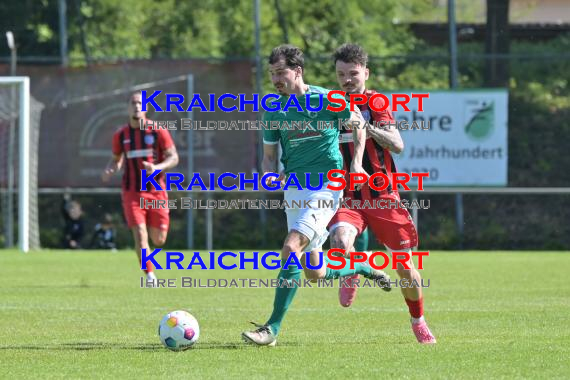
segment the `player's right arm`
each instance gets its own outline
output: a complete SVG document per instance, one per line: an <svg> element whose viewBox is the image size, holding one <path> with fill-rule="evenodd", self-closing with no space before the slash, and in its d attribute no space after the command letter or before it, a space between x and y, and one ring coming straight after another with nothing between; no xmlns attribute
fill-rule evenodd
<svg viewBox="0 0 570 380"><path fill-rule="evenodd" d="M263 154L262 169L263 173L271 172L275 172L277 168L277 145L269 144L264 143L263 148Z"/></svg>
<svg viewBox="0 0 570 380"><path fill-rule="evenodd" d="M112 148L112 156L101 176L102 182L108 182L112 176L120 170L123 164L123 151L122 142L120 139L120 135L118 132L113 135Z"/></svg>
<svg viewBox="0 0 570 380"><path fill-rule="evenodd" d="M362 162L365 149L366 139L366 123L359 109L355 107L355 111L351 111L349 122L351 126L352 130L354 147L354 151L350 169L351 173L363 174L367 179L369 175L362 166ZM356 184L355 188L357 191L361 189L361 184Z"/></svg>
<svg viewBox="0 0 570 380"><path fill-rule="evenodd" d="M117 155L113 154L111 159L107 165L101 177L103 182L108 182L113 175L117 172L121 170L123 163L123 155L122 153Z"/></svg>
<svg viewBox="0 0 570 380"><path fill-rule="evenodd" d="M278 146L280 138L279 131L272 129L264 129L263 134L263 150L262 171L264 176L267 173L273 172L277 172L278 150ZM263 121L269 123L271 117L271 113L267 112L263 116ZM284 173L280 173L278 180L283 182L285 175L284 177ZM270 177L266 179L266 184L269 185L274 179Z"/></svg>
<svg viewBox="0 0 570 380"><path fill-rule="evenodd" d="M368 178L369 175L362 166L362 162L365 150L366 138L366 123L358 106L354 111L350 111L348 103L344 110L340 111L337 117L340 118L348 119L347 125L351 127L353 139L354 149L353 156L351 162L350 169L350 173L361 174ZM355 189L360 190L362 184L356 184ZM332 97L340 97L340 95L334 96Z"/></svg>

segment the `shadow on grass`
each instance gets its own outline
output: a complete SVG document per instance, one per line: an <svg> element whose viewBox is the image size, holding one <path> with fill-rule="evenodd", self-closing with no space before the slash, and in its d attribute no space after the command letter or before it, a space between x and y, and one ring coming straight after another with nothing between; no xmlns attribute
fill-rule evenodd
<svg viewBox="0 0 570 380"><path fill-rule="evenodd" d="M165 347L158 343L154 344L119 344L104 342L78 342L76 343L65 343L57 345L20 345L0 346L0 351L5 350L30 350L63 351L72 350L76 351L119 350L152 351L164 351ZM200 350L235 350L242 349L254 346L243 343L210 342L199 343L189 351ZM297 344L281 344L278 346L297 346Z"/></svg>
<svg viewBox="0 0 570 380"><path fill-rule="evenodd" d="M92 285L85 283L81 284L73 285L72 284L68 285L21 285L7 287L5 288L22 289L65 289L69 288L74 289L78 289L82 288L89 289L100 289L109 288L108 286L98 285Z"/></svg>
<svg viewBox="0 0 570 380"><path fill-rule="evenodd" d="M0 346L0 350L35 350L58 351L74 350L79 351L102 350L114 350L118 349L125 350L136 350L151 351L163 349L163 346L159 344L137 345L118 344L98 342L80 342L76 343L65 343L57 345L20 345Z"/></svg>

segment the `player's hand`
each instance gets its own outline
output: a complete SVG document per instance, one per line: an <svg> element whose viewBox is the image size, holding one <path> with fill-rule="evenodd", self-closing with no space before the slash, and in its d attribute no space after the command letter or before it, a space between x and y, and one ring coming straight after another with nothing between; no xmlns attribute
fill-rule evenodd
<svg viewBox="0 0 570 380"><path fill-rule="evenodd" d="M279 181L282 187L284 186L286 177L284 172L280 172L277 181ZM274 177L268 176L265 181L267 186L273 185L272 182L275 181ZM266 172L265 171L264 176L269 173L271 172Z"/></svg>
<svg viewBox="0 0 570 380"><path fill-rule="evenodd" d="M116 171L111 168L108 168L102 173L101 178L103 182L108 182Z"/></svg>
<svg viewBox="0 0 570 380"><path fill-rule="evenodd" d="M285 185L286 181L286 177L285 173L281 171L279 177L276 179L281 182L280 183L281 187L283 187Z"/></svg>
<svg viewBox="0 0 570 380"><path fill-rule="evenodd" d="M146 162L148 161L142 161L143 167L147 171L147 175L149 173L153 173L156 169L156 165L152 163Z"/></svg>
<svg viewBox="0 0 570 380"><path fill-rule="evenodd" d="M360 107L355 107L353 111L351 111L350 120L352 129L353 128L361 128L359 129L365 128L366 124L367 124L359 108Z"/></svg>
<svg viewBox="0 0 570 380"><path fill-rule="evenodd" d="M355 161L353 160L351 164L351 168L350 172L353 173L357 173L365 175L365 178L368 179L370 175L364 170L361 164L353 162ZM356 184L355 185L355 190L357 191L361 190L362 186L362 184L358 183Z"/></svg>

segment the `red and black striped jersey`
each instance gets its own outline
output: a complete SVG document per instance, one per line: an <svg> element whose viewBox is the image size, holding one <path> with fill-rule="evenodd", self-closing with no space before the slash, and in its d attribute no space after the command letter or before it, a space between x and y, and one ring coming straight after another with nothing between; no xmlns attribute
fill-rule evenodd
<svg viewBox="0 0 570 380"><path fill-rule="evenodd" d="M366 140L365 151L363 155L362 164L364 170L371 175L378 172L384 172L392 183L392 173L396 172L396 166L389 150L384 148L379 144L369 135ZM343 168L347 173L346 177L347 185L349 180L348 175L351 165L354 152L354 147L352 131L345 126L341 126L339 147L342 155L344 164ZM394 117L387 106L385 111L374 111L366 103L359 106L365 120L370 122L373 125L380 126L390 122L395 123ZM344 197L355 199L371 199L380 197L392 193L397 193L397 186L393 187L391 182L384 191L379 192L372 189L368 186L363 186L360 191L350 191L347 186L344 193ZM375 108L384 108L384 102L382 98L377 97L374 101ZM379 177L375 179L375 184L379 187L383 185L383 179ZM368 99L377 92L372 90L366 90L365 93Z"/></svg>
<svg viewBox="0 0 570 380"><path fill-rule="evenodd" d="M133 128L128 124L123 126L114 133L112 149L114 155L124 154L122 186L122 192L140 192L141 184L141 170L145 168L142 163L145 161L152 163L161 163L164 159L164 152L175 145L167 129L158 129L154 130L150 128L145 130L138 128ZM159 176L155 177L156 181L165 189L165 184L164 175L162 172ZM156 191L153 186L147 185L146 191L152 192Z"/></svg>

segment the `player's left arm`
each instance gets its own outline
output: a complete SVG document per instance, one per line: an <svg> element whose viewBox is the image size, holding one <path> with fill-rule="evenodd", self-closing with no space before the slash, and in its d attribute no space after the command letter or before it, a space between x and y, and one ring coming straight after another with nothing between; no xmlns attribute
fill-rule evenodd
<svg viewBox="0 0 570 380"><path fill-rule="evenodd" d="M175 145L165 150L163 154L164 156L164 160L158 164L154 164L154 170L161 170L161 171L170 169L176 166L179 161L179 157ZM147 164L151 164L147 162L142 162Z"/></svg>
<svg viewBox="0 0 570 380"><path fill-rule="evenodd" d="M148 172L152 172L156 170L162 171L170 169L176 166L179 161L179 157L177 152L176 147L171 137L169 132L163 129L159 135L159 149L162 149L164 158L161 162L157 163L150 163L146 161L143 161L143 166Z"/></svg>
<svg viewBox="0 0 570 380"><path fill-rule="evenodd" d="M368 134L381 146L397 154L401 153L404 149L404 144L395 122L393 116L389 110L382 111L372 111L372 117L375 122L368 130ZM384 104L383 100L380 98L375 99L375 106L379 109L383 108Z"/></svg>
<svg viewBox="0 0 570 380"><path fill-rule="evenodd" d="M377 143L383 147L388 149L393 152L397 154L401 153L404 149L404 144L400 134L396 127L392 127L388 125L382 126L374 126L368 129L368 133Z"/></svg>

